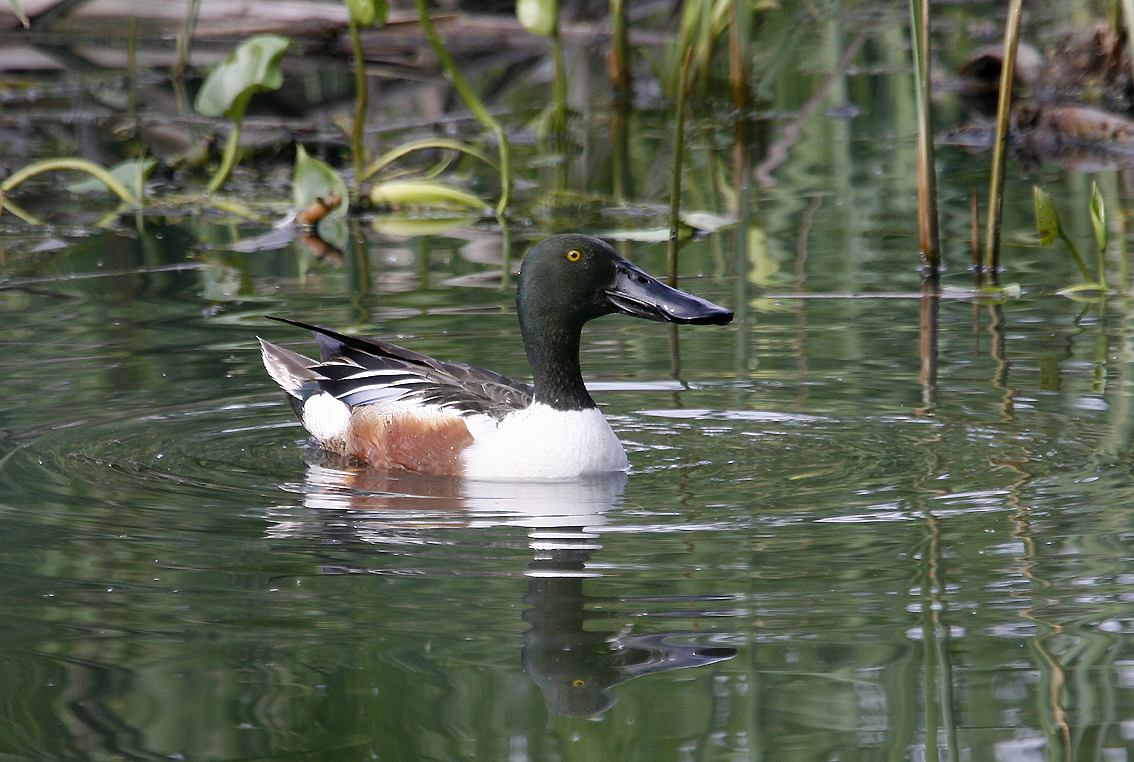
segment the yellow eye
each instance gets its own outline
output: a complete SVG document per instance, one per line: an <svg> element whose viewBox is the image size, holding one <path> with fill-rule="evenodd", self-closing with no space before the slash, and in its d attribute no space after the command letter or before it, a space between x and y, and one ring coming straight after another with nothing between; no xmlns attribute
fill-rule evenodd
<svg viewBox="0 0 1134 762"><path fill-rule="evenodd" d="M567 252L566 257L569 262L577 262L581 260L582 256L581 252L577 250L571 250Z"/></svg>
<svg viewBox="0 0 1134 762"><path fill-rule="evenodd" d="M586 681L581 679L576 679L572 681L572 686L577 687L582 687L586 686ZM570 252L574 254L578 255L578 252ZM568 255L570 258L570 254Z"/></svg>

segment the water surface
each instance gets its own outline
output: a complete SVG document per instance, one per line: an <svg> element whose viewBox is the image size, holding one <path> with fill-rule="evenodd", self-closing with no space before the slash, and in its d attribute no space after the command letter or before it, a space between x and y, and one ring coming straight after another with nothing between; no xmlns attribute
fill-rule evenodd
<svg viewBox="0 0 1134 762"><path fill-rule="evenodd" d="M944 150L940 159L948 296L920 298L906 71L885 43L904 35L903 5L865 19L848 10L821 17L792 4L764 30L794 55L771 99L768 132L786 129L815 85L815 60L865 23L875 35L827 98L829 108L855 104L862 113L813 111L771 187L753 187L740 221L691 241L682 252L682 287L738 310L733 326L677 329L613 315L590 325L582 362L595 396L631 455L629 475L551 484L476 483L365 469L314 448L259 363L256 335L310 353L311 337L262 317L271 313L378 335L432 355L526 377L499 221L485 218L428 236L393 236L362 220L338 263L315 260L297 244L244 254L231 245L271 225L205 214L124 216L100 229L105 200L67 196L55 228L7 224L0 306L0 614L0 753L13 759L1016 760L1127 760L1134 744L1134 555L1131 551L1132 308L1120 230L1109 255L1116 292L1105 299L1074 300L1055 293L1078 277L1062 250L1033 244L1030 183L1057 188L1067 210L1086 209L1089 182L1053 167L1012 175L1006 209L1006 281L1021 285L1021 297L996 302L957 297L968 286L968 193L987 178L984 158ZM639 198L632 204L527 205L508 230L515 257L548 232L648 227L658 218L670 124L664 109L642 109L634 145ZM609 189L609 115L601 101L579 114L572 137L587 150L556 159L515 110L525 205L551 185L600 195ZM691 130L688 206L729 215L730 134L706 119ZM665 270L660 245L620 244L646 270ZM1125 203L1118 175L1097 175L1117 219ZM578 56L578 87L601 80L601 57ZM1089 222L1071 215L1078 240L1090 235Z"/></svg>

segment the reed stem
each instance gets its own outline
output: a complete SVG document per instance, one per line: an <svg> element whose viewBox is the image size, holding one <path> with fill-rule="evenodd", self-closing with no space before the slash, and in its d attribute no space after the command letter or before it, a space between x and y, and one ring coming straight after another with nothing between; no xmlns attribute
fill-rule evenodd
<svg viewBox="0 0 1134 762"><path fill-rule="evenodd" d="M923 265L932 273L936 273L940 265L940 254L933 137L931 132L929 52L929 0L910 0L912 29L914 42L915 98L918 126L917 147L918 203L918 220L920 249Z"/></svg>
<svg viewBox="0 0 1134 762"><path fill-rule="evenodd" d="M681 201L681 183L683 163L685 116L685 106L692 52L691 48L687 50L680 70L676 104L673 162L670 185L669 233L667 247L667 282L672 286L677 286L677 270L679 226L679 217Z"/></svg>
<svg viewBox="0 0 1134 762"><path fill-rule="evenodd" d="M1002 216L1004 181L1004 166L1007 148L1012 89L1022 13L1022 0L1011 0L1007 18L997 110L996 129L993 151L989 197L989 209L986 232L984 270L990 284L999 285L999 253Z"/></svg>

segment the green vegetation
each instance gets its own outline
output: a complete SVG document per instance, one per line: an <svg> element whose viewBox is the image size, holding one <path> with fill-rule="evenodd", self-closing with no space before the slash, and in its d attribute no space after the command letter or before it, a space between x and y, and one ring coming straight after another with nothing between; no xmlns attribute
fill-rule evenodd
<svg viewBox="0 0 1134 762"><path fill-rule="evenodd" d="M1096 273L1092 274L1074 241L1066 232L1050 195L1034 185L1034 200L1036 223L1040 244L1046 246L1059 239L1066 245L1084 280L1082 284L1060 290L1062 294L1105 293L1107 289L1105 258L1109 240L1105 202L1097 186L1093 182L1089 212L1094 236L1096 255Z"/></svg>
<svg viewBox="0 0 1134 762"><path fill-rule="evenodd" d="M226 61L211 71L197 94L196 110L207 116L226 116L232 123L220 166L208 184L207 192L216 192L228 177L235 164L244 116L253 93L277 89L284 83L279 63L291 41L277 35L255 35L236 48Z"/></svg>

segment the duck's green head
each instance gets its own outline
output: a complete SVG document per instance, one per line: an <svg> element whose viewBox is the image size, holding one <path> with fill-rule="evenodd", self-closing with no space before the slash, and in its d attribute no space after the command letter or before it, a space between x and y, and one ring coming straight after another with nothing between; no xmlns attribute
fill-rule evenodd
<svg viewBox="0 0 1134 762"><path fill-rule="evenodd" d="M611 313L619 312L651 320L687 324L727 324L733 317L732 311L662 283L620 256L609 244L594 237L578 234L563 234L546 239L531 249L522 263L517 298L518 310L523 327L536 330L534 323L578 330L586 321Z"/></svg>
<svg viewBox="0 0 1134 762"><path fill-rule="evenodd" d="M651 320L695 324L726 324L733 318L732 312L715 304L670 287L650 276L619 255L609 244L587 235L568 234L551 237L533 247L523 261L518 284L517 305L525 349L532 368L535 399L562 411L595 407L586 389L579 364L581 330L585 322L603 315L619 312Z"/></svg>

